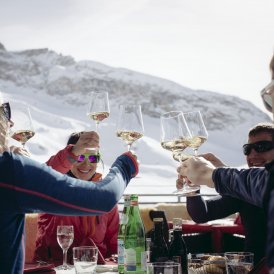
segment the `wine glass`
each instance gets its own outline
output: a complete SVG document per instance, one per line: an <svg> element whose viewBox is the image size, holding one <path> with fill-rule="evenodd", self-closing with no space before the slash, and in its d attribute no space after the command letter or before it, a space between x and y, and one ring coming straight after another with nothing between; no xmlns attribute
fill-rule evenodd
<svg viewBox="0 0 274 274"><path fill-rule="evenodd" d="M90 101L89 108L87 114L89 118L95 121L96 127L96 132L98 132L98 128L99 122L100 122L109 117L110 111L109 105L108 92L106 91L92 91L90 94Z"/></svg>
<svg viewBox="0 0 274 274"><path fill-rule="evenodd" d="M74 239L74 227L71 225L61 225L57 226L57 240L59 245L62 249L63 253L63 264L57 267L56 268L56 269L61 270L65 270L73 268L73 266L67 264L67 251L71 245Z"/></svg>
<svg viewBox="0 0 274 274"><path fill-rule="evenodd" d="M184 117L183 113L180 111L172 111L161 115L161 145L163 148L171 151L173 155L173 158L181 163L189 157L189 155L184 154L184 150L191 145L192 136L190 132L187 124ZM179 195L184 195L191 194L195 192L200 189L200 186L193 185L189 184L184 184L182 189L179 189L172 193Z"/></svg>
<svg viewBox="0 0 274 274"><path fill-rule="evenodd" d="M128 151L130 151L132 143L141 138L144 134L144 128L142 116L141 105L120 105L118 117L117 127L116 131L117 137L121 138L127 145Z"/></svg>
<svg viewBox="0 0 274 274"><path fill-rule="evenodd" d="M190 142L191 136L183 115L182 111L173 111L162 114L160 119L161 123L161 146L165 149L170 150L173 154L173 158L176 160L181 162L181 158L180 156L184 149L188 147Z"/></svg>
<svg viewBox="0 0 274 274"><path fill-rule="evenodd" d="M14 107L13 106L13 111L12 116L13 114L13 120L14 124L10 131L10 136L15 140L21 143L23 147L24 148L27 141L35 135L32 119L29 107L23 104L19 104Z"/></svg>
<svg viewBox="0 0 274 274"><path fill-rule="evenodd" d="M193 111L195 112L191 112L183 113L184 117L189 129L192 136L191 141L189 145L189 147L193 149L194 151L195 156L197 156L199 147L206 141L208 137L208 133L205 126L202 116L200 111Z"/></svg>

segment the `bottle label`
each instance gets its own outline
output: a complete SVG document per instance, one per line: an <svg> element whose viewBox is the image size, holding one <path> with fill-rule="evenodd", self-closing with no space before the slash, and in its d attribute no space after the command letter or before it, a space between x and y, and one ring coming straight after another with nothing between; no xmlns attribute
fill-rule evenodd
<svg viewBox="0 0 274 274"><path fill-rule="evenodd" d="M144 270L145 271L147 267L147 252L145 251L141 253L141 270Z"/></svg>
<svg viewBox="0 0 274 274"><path fill-rule="evenodd" d="M123 214L121 218L121 224L122 224L126 225L128 222L128 216L125 214Z"/></svg>
<svg viewBox="0 0 274 274"><path fill-rule="evenodd" d="M124 263L124 257L125 253L124 248L124 241L120 239L118 239L118 265L123 265Z"/></svg>
<svg viewBox="0 0 274 274"><path fill-rule="evenodd" d="M132 248L128 248L130 249L125 249L125 267L126 271L136 271L136 251Z"/></svg>

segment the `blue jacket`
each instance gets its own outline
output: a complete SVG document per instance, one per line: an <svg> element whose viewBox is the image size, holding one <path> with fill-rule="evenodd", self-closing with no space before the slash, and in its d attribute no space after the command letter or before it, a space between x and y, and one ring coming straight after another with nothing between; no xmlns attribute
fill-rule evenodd
<svg viewBox="0 0 274 274"><path fill-rule="evenodd" d="M268 267L274 268L274 160L264 168L254 168L239 170L232 168L217 168L213 173L212 179L213 179L217 192L223 195L228 195L238 199L241 199L251 204L265 209L267 216L267 246L266 250L268 263Z"/></svg>
<svg viewBox="0 0 274 274"><path fill-rule="evenodd" d="M41 164L26 157L5 152L0 158L0 269L1 273L10 274L19 274L23 273L25 244L24 235L24 221L25 213L44 212L53 214L72 215L99 215L110 211L118 202L131 178L137 174L138 170L136 160L132 158L130 154L126 154L119 156L112 166L108 174L100 184L93 183L76 179L60 173L47 166L46 164Z"/></svg>

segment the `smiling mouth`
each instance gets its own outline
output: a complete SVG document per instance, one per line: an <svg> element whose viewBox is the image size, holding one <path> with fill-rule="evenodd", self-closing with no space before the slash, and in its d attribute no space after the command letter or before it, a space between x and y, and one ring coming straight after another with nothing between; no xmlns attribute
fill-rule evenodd
<svg viewBox="0 0 274 274"><path fill-rule="evenodd" d="M90 172L90 170L79 170L81 169L77 170L82 173L86 174Z"/></svg>

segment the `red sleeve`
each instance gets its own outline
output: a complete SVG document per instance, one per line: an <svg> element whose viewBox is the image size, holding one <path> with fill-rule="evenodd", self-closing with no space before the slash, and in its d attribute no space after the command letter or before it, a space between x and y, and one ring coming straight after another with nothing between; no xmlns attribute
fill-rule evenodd
<svg viewBox="0 0 274 274"><path fill-rule="evenodd" d="M54 169L62 173L66 173L70 170L72 166L77 160L77 156L74 155L71 151L71 149L73 145L68 145L68 146L64 148L65 149L59 151L56 155L52 156L51 157L46 163L47 165L52 167Z"/></svg>
<svg viewBox="0 0 274 274"><path fill-rule="evenodd" d="M110 257L113 254L117 254L117 241L119 226L119 215L118 206L115 206L111 211L107 213L109 216L108 220L107 229L105 236L105 241L107 249L107 253L106 257Z"/></svg>

